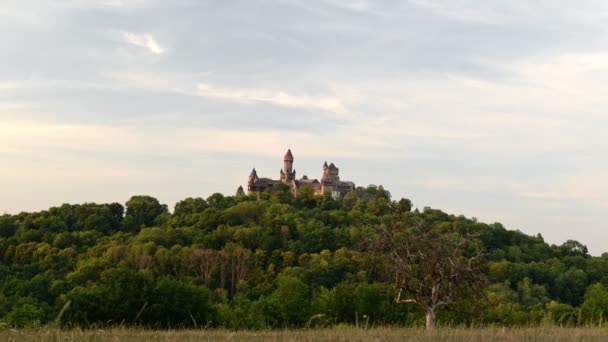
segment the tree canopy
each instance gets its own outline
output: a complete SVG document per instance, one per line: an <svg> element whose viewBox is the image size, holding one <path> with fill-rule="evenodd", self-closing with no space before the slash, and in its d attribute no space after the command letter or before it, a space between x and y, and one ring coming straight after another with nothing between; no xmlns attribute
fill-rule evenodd
<svg viewBox="0 0 608 342"><path fill-rule="evenodd" d="M39 212L0 216L0 321L9 326L41 325L55 320L64 308L59 324L85 327L132 324L161 328L191 327L262 328L298 327L339 324L384 324L425 325L425 312L414 306L396 304L395 300L419 299L420 303L443 307L435 313L438 324L496 323L510 325L550 322L575 325L598 321L606 317L605 303L608 299L608 254L598 257L590 256L585 246L573 240L558 246L546 244L541 235L533 236L509 230L498 223L489 224L430 208L413 210L409 199L392 200L389 190L372 185L337 199L301 191L297 198L280 186L260 197L212 195L207 198L189 198L177 203L172 214L166 206L151 196L134 196L125 204L66 204ZM415 246L434 254L411 256L409 263L400 264L378 253L368 243L373 240L393 243L399 254L408 252L406 246ZM483 296L474 299L451 292L471 276L484 278ZM446 268L433 262L434 258L451 253L450 261L457 265ZM433 287L440 283L438 296L433 300ZM395 228L388 236L383 228ZM475 257L483 250L483 258ZM468 266L476 270L468 274ZM400 267L415 264L411 269Z"/></svg>

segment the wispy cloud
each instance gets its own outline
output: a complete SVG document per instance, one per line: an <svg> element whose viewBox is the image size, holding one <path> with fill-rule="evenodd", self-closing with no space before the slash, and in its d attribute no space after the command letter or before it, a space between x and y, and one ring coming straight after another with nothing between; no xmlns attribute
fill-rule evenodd
<svg viewBox="0 0 608 342"><path fill-rule="evenodd" d="M521 192L516 195L521 197L534 199L551 200L565 200L580 199L584 199L585 197L579 194L564 192L556 192L547 191L543 192Z"/></svg>
<svg viewBox="0 0 608 342"><path fill-rule="evenodd" d="M573 176L560 178L558 184L552 183L552 189L546 188L539 190L519 191L516 196L535 200L558 201L578 201L586 203L590 203L603 208L608 207L608 182L603 174L599 174L593 171L583 171L578 174ZM528 185L528 188L534 189L539 187L532 185Z"/></svg>
<svg viewBox="0 0 608 342"><path fill-rule="evenodd" d="M369 5L368 1L362 0L323 0L320 2L324 3L341 8L342 8L355 11L363 11L368 10L370 6Z"/></svg>
<svg viewBox="0 0 608 342"><path fill-rule="evenodd" d="M159 55L165 52L165 51L159 44L151 34L137 34L130 32L122 32L123 38L124 36L125 41L135 46L147 49L151 53Z"/></svg>
<svg viewBox="0 0 608 342"><path fill-rule="evenodd" d="M195 153L199 152L243 154L243 146L255 150L257 155L275 156L277 146L281 146L287 141L296 146L307 146L299 152L299 156L308 156L325 157L329 155L347 157L363 157L368 154L380 158L388 156L381 149L385 146L371 145L359 135L354 136L348 132L335 131L334 142L329 146L317 135L306 132L286 132L279 130L262 130L250 131L242 129L190 128L185 127L167 132L161 129L152 134L149 129L118 127L108 125L12 120L0 121L0 153L9 153L14 155L31 153L33 151L47 151L51 150L60 152L73 151L120 154L139 153L146 154L150 151L164 151L168 153ZM157 139L157 134L166 137L161 141Z"/></svg>
<svg viewBox="0 0 608 342"><path fill-rule="evenodd" d="M498 22L498 17L495 12L492 11L492 6L472 6L468 7L456 2L452 1L422 0L410 0L407 2L415 6L421 8L434 14L452 20L467 22L474 22L486 24L494 24Z"/></svg>
<svg viewBox="0 0 608 342"><path fill-rule="evenodd" d="M556 202L560 202L567 201L571 203L574 202L589 203L601 208L608 208L608 197L603 194L606 192L592 191L579 191L574 189L572 190L557 191L553 192L552 191L538 192L523 192L517 193L518 197L545 202L549 201Z"/></svg>
<svg viewBox="0 0 608 342"><path fill-rule="evenodd" d="M198 94L202 96L222 99L244 103L262 102L285 107L303 108L318 109L339 114L346 114L348 111L340 99L332 96L321 96L295 95L282 91L277 91L261 89L218 88L205 83L199 83L197 87Z"/></svg>
<svg viewBox="0 0 608 342"><path fill-rule="evenodd" d="M0 82L0 92L4 91L11 90L18 88L20 85L20 83L18 82Z"/></svg>

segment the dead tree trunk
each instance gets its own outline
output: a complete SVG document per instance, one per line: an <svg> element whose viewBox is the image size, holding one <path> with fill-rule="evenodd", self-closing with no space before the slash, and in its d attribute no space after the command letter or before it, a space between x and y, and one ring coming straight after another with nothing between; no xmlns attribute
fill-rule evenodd
<svg viewBox="0 0 608 342"><path fill-rule="evenodd" d="M426 321L426 329L431 330L436 328L436 316L435 312L436 308L445 304L442 302L437 302L429 304L425 303L419 296L415 299L410 299L402 300L401 297L403 289L400 289L395 301L396 304L417 304L421 308L425 315Z"/></svg>
<svg viewBox="0 0 608 342"><path fill-rule="evenodd" d="M426 319L426 328L427 330L431 330L435 329L436 325L436 318L434 310L432 307L427 307L427 309L425 313Z"/></svg>
<svg viewBox="0 0 608 342"><path fill-rule="evenodd" d="M474 235L467 233L434 229L421 223L416 225L404 226L397 223L390 227L380 226L371 240L372 249L381 259L380 265L386 265L386 276L394 278L396 287L400 289L394 303L401 304L409 303L418 305L425 314L427 330L436 328L436 313L438 308L460 300L466 297L479 295L480 290L485 281L480 268L481 251L482 247ZM411 297L403 300L402 295Z"/></svg>

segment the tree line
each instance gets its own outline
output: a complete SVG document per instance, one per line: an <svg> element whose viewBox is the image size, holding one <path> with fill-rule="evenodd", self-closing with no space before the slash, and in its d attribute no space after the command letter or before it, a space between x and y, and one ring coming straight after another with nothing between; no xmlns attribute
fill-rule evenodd
<svg viewBox="0 0 608 342"><path fill-rule="evenodd" d="M39 212L0 216L0 328L56 323L65 326L94 327L131 324L157 328L196 327L222 327L232 329L251 329L325 326L337 324L376 325L424 325L431 318L442 324L486 324L525 325L546 322L571 326L599 322L608 314L608 253L596 258L589 255L586 247L575 240L549 246L542 238L507 229L498 223L489 224L429 208L413 211L410 199L393 200L390 193L381 186L360 187L344 197L318 196L304 188L295 199L288 188L280 185L259 196L227 196L217 193L207 198L188 198L177 203L172 211L151 196L134 196L123 204L66 204ZM458 258L448 255L448 246L457 246ZM386 251L395 251L409 257L401 260ZM425 257L412 251L429 251ZM417 305L397 305L401 301ZM437 266L447 261L449 267Z"/></svg>

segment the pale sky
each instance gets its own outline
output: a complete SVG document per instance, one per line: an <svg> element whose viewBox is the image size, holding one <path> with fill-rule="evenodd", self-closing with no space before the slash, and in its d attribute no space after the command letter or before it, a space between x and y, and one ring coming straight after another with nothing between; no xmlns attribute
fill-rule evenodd
<svg viewBox="0 0 608 342"><path fill-rule="evenodd" d="M177 200L219 192L233 194L255 165L260 176L278 177L284 151L291 145L298 174L319 177L324 160L337 163L343 180L354 180L358 185L383 184L396 198L409 197L419 209L428 206L490 222L498 222L530 234L541 233L550 244L575 239L587 245L594 255L608 250L608 142L605 131L608 126L608 1L560 0L523 1L409 0L389 1L353 0L244 0L240 1L168 0L1 0L0 9L0 212L36 211L67 202L124 202L133 194L149 194L172 207Z"/></svg>

